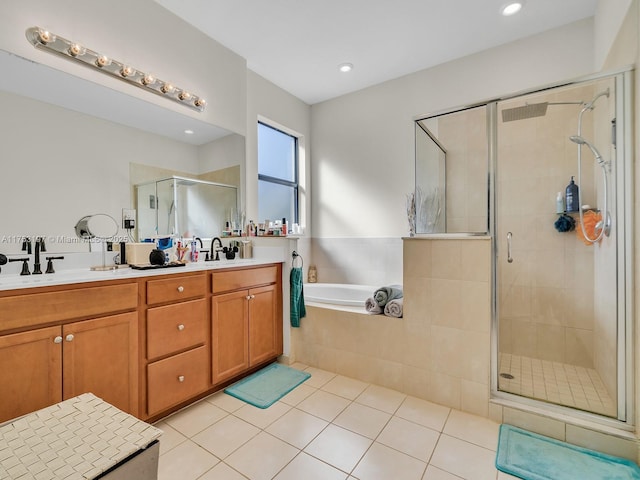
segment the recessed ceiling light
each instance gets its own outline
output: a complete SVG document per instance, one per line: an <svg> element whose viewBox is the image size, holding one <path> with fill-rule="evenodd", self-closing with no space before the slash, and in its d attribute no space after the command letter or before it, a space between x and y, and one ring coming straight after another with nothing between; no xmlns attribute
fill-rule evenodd
<svg viewBox="0 0 640 480"><path fill-rule="evenodd" d="M521 10L524 4L524 2L520 1L522 2L511 2L506 4L502 6L500 11L503 16L509 16L513 15Z"/></svg>
<svg viewBox="0 0 640 480"><path fill-rule="evenodd" d="M349 63L343 63L337 66L340 72L345 73L350 72L353 68L353 64Z"/></svg>
<svg viewBox="0 0 640 480"><path fill-rule="evenodd" d="M194 131L190 129L186 129L185 131L184 129L184 133L188 135L193 135L195 132Z"/></svg>

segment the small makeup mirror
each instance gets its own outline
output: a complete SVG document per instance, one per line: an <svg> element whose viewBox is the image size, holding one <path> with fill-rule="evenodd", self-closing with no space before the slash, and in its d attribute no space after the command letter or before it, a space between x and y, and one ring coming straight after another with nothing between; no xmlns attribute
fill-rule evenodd
<svg viewBox="0 0 640 480"><path fill-rule="evenodd" d="M83 217L77 223L75 227L76 234L79 238L88 240L93 239L97 239L102 240L102 266L91 267L91 270L97 270L101 271L117 269L116 265L106 266L106 260L107 240L112 239L118 232L118 225L114 218L106 214L96 214Z"/></svg>

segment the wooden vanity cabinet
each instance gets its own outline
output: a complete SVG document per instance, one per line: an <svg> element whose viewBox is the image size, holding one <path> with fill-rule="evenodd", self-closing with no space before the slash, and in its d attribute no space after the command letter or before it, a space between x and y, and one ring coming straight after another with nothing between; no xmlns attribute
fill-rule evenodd
<svg viewBox="0 0 640 480"><path fill-rule="evenodd" d="M237 376L254 367L275 359L282 354L282 297L281 264L269 265L270 266L226 271L213 271L212 276L212 382L218 384Z"/></svg>
<svg viewBox="0 0 640 480"><path fill-rule="evenodd" d="M172 275L165 278L146 281L146 323L145 327L146 365L146 409L148 417L153 417L200 394L209 388L210 373L208 300L207 295L207 274L203 272L192 275Z"/></svg>
<svg viewBox="0 0 640 480"><path fill-rule="evenodd" d="M122 410L136 415L138 402L137 375L137 284L131 283L92 287L73 286L23 290L17 295L5 291L0 298L0 377L0 422L37 410L89 391Z"/></svg>

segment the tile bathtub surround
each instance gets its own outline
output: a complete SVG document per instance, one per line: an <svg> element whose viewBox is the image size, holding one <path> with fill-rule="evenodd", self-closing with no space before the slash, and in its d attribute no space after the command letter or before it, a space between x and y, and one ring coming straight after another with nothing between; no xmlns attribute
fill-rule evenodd
<svg viewBox="0 0 640 480"><path fill-rule="evenodd" d="M456 409L489 417L491 292L490 287L490 239L481 238L448 240L419 238L404 240L403 252L404 317L399 319L310 307L300 329L292 329L292 355L295 360L365 382L369 382Z"/></svg>
<svg viewBox="0 0 640 480"><path fill-rule="evenodd" d="M507 480L515 478L498 472L494 466L499 424L487 419L439 405L393 390L298 363L292 366L311 372L312 377L266 410L262 410L219 392L157 423L157 427L164 431L160 444L159 479L204 480L386 480L392 478L398 480Z"/></svg>

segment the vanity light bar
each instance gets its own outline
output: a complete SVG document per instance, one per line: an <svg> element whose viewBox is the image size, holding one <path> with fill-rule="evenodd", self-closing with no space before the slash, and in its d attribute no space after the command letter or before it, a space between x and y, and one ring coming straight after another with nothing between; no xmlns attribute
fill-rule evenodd
<svg viewBox="0 0 640 480"><path fill-rule="evenodd" d="M91 50L79 44L72 42L39 27L31 27L26 30L26 36L29 42L35 47L61 56L70 60L74 60L84 65L143 89L174 101L197 111L203 112L207 102L202 98L187 91L134 68L128 65Z"/></svg>

